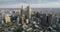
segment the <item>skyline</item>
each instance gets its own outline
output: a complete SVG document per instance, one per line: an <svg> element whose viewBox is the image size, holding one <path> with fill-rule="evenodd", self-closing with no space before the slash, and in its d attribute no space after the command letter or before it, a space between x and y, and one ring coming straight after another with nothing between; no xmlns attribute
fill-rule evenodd
<svg viewBox="0 0 60 32"><path fill-rule="evenodd" d="M0 8L20 8L22 4L24 7L29 5L33 8L60 8L60 0L0 0Z"/></svg>

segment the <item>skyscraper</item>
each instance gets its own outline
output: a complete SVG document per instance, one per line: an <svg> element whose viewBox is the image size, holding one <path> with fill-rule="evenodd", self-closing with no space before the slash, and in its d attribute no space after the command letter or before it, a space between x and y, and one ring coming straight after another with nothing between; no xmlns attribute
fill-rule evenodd
<svg viewBox="0 0 60 32"><path fill-rule="evenodd" d="M31 14L32 12L30 6L27 6L27 16L29 20L31 18Z"/></svg>
<svg viewBox="0 0 60 32"><path fill-rule="evenodd" d="M7 15L5 18L6 23L10 23L11 21L9 16Z"/></svg>
<svg viewBox="0 0 60 32"><path fill-rule="evenodd" d="M22 23L23 24L24 24L25 16L25 12L23 8L23 5L21 8L21 19L20 19Z"/></svg>

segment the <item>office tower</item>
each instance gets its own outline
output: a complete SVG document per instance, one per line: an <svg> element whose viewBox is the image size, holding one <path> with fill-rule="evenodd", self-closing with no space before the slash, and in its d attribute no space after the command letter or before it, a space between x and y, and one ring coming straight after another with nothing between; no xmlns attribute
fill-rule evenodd
<svg viewBox="0 0 60 32"><path fill-rule="evenodd" d="M9 16L7 15L6 14L5 19L6 23L10 23L11 21Z"/></svg>
<svg viewBox="0 0 60 32"><path fill-rule="evenodd" d="M17 22L18 24L20 20L20 17L18 15Z"/></svg>
<svg viewBox="0 0 60 32"><path fill-rule="evenodd" d="M59 25L60 23L60 17L58 23Z"/></svg>
<svg viewBox="0 0 60 32"><path fill-rule="evenodd" d="M58 23L58 27L60 27L60 18L59 16Z"/></svg>
<svg viewBox="0 0 60 32"><path fill-rule="evenodd" d="M22 22L22 24L25 24L25 20L24 22L25 18L25 12L23 8L23 5L21 8L21 19L20 19Z"/></svg>
<svg viewBox="0 0 60 32"><path fill-rule="evenodd" d="M53 15L49 14L47 16L47 23L49 25L47 26L52 25L52 16Z"/></svg>
<svg viewBox="0 0 60 32"><path fill-rule="evenodd" d="M11 17L11 21L12 23L16 23L17 21L17 17L18 17L15 13L15 11L13 11L12 15L9 17Z"/></svg>
<svg viewBox="0 0 60 32"><path fill-rule="evenodd" d="M30 6L27 6L27 14L26 12L28 19L31 19L31 14L32 12Z"/></svg>
<svg viewBox="0 0 60 32"><path fill-rule="evenodd" d="M55 22L54 25L51 25L55 28L58 29L59 25L59 16L56 16Z"/></svg>
<svg viewBox="0 0 60 32"><path fill-rule="evenodd" d="M0 25L3 21L2 20L2 13L0 11Z"/></svg>
<svg viewBox="0 0 60 32"><path fill-rule="evenodd" d="M26 24L30 23L29 22L29 19L26 19Z"/></svg>
<svg viewBox="0 0 60 32"><path fill-rule="evenodd" d="M58 17L54 15L52 17L52 27L56 28L56 26L58 23Z"/></svg>
<svg viewBox="0 0 60 32"><path fill-rule="evenodd" d="M40 17L39 17L41 20L41 25L46 26L47 26L47 23L46 14L40 14Z"/></svg>
<svg viewBox="0 0 60 32"><path fill-rule="evenodd" d="M38 11L35 16L38 18L40 17L40 15Z"/></svg>
<svg viewBox="0 0 60 32"><path fill-rule="evenodd" d="M54 14L52 17L52 23L53 25L56 24L57 20L57 18Z"/></svg>

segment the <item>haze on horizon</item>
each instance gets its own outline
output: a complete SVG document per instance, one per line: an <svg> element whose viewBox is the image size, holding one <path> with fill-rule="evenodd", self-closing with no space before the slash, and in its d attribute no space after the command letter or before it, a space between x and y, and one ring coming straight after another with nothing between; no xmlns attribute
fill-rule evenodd
<svg viewBox="0 0 60 32"><path fill-rule="evenodd" d="M23 5L25 7L29 5L31 6L29 7L36 8L60 8L60 0L0 0L0 8L19 8Z"/></svg>

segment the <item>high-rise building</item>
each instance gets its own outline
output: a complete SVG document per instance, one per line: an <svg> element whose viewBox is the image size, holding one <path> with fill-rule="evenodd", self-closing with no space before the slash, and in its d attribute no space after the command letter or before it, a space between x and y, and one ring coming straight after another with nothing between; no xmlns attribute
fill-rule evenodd
<svg viewBox="0 0 60 32"><path fill-rule="evenodd" d="M27 6L27 14L26 12L28 19L31 19L31 14L32 12L30 6Z"/></svg>
<svg viewBox="0 0 60 32"><path fill-rule="evenodd" d="M14 10L10 17L11 18L11 22L14 23L18 22L17 21L17 17L18 17L15 13L15 12Z"/></svg>
<svg viewBox="0 0 60 32"><path fill-rule="evenodd" d="M40 14L40 17L39 17L41 20L41 25L46 26L47 24L46 14Z"/></svg>
<svg viewBox="0 0 60 32"><path fill-rule="evenodd" d="M56 24L57 20L57 18L54 14L52 17L52 23L53 25Z"/></svg>
<svg viewBox="0 0 60 32"><path fill-rule="evenodd" d="M59 17L54 15L52 17L52 27L56 28L57 26L58 28L59 18Z"/></svg>
<svg viewBox="0 0 60 32"><path fill-rule="evenodd" d="M25 12L23 8L23 5L21 8L21 19L20 19L23 25L24 23L25 25L25 20L24 22L25 18Z"/></svg>
<svg viewBox="0 0 60 32"><path fill-rule="evenodd" d="M7 15L5 18L6 23L10 23L11 21L9 16Z"/></svg>
<svg viewBox="0 0 60 32"><path fill-rule="evenodd" d="M49 14L48 13L47 20L48 25L52 25L52 16L53 15Z"/></svg>

